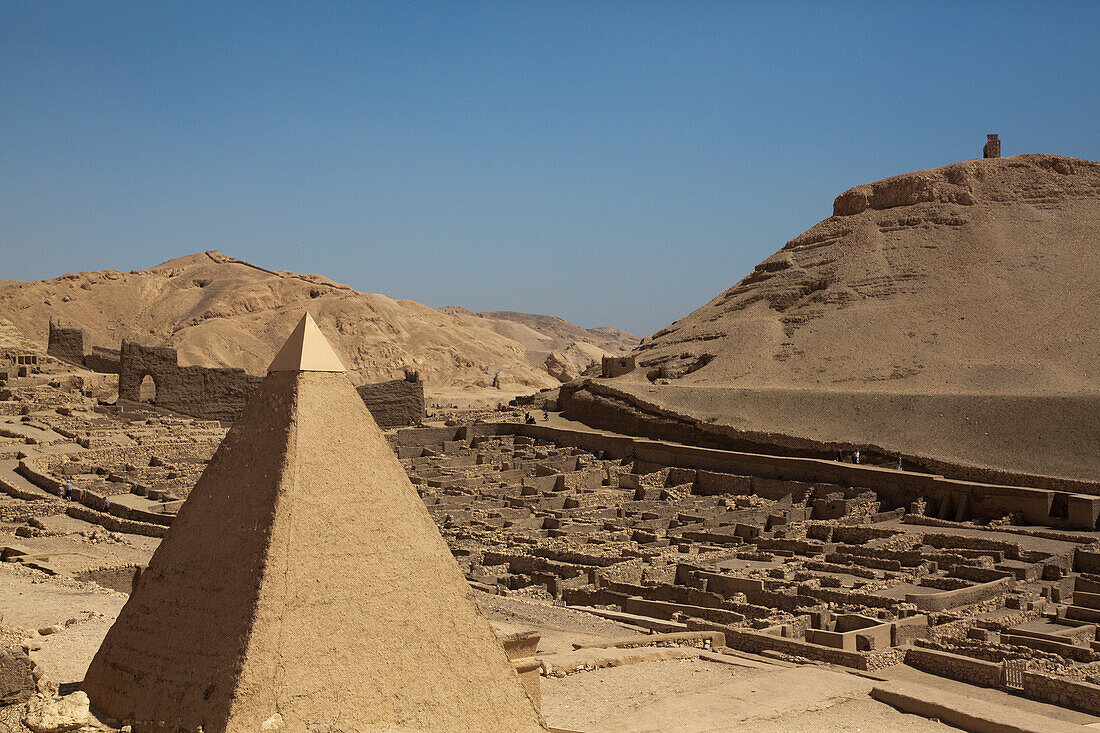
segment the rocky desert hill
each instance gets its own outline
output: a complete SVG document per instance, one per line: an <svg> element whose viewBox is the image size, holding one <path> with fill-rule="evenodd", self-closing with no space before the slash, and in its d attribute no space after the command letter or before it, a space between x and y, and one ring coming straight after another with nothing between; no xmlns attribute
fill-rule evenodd
<svg viewBox="0 0 1100 733"><path fill-rule="evenodd" d="M473 318L489 321L494 331L521 344L531 365L544 370L560 381L566 382L582 374L594 364L599 364L604 355L624 355L640 344L640 339L632 334L615 328L605 327L586 329L558 317L505 311L490 311L476 312L457 306L446 306L443 310L462 319Z"/></svg>
<svg viewBox="0 0 1100 733"><path fill-rule="evenodd" d="M970 160L855 187L836 198L831 216L787 243L742 280L695 311L649 337L637 348L638 371L603 385L629 396L639 410L661 411L720 429L796 436L822 442L876 445L888 451L1011 470L1090 478L1100 476L1100 224L1100 163L1053 155L1030 154L1005 158Z"/></svg>
<svg viewBox="0 0 1100 733"><path fill-rule="evenodd" d="M86 330L91 345L116 348L124 337L152 345L170 345L177 348L181 364L240 367L260 375L306 308L326 332L358 381L379 381L400 376L405 366L419 370L429 389L493 386L494 378L504 391L530 391L560 383L543 365L546 356L529 356L528 346L553 342L555 348L591 351L594 362L607 350L622 354L628 345L563 322L579 337L588 334L581 344L527 328L519 341L499 328L500 321L471 313L451 313L412 301L357 291L323 276L268 270L213 251L171 260L146 270L71 273L54 279L29 282L6 281L0 285L0 313L34 341L45 342L50 319Z"/></svg>

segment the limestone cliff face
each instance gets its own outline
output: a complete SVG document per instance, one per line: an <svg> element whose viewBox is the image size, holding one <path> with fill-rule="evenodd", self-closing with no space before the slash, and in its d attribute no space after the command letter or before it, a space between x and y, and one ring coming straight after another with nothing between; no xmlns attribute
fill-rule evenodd
<svg viewBox="0 0 1100 733"><path fill-rule="evenodd" d="M1100 163L1058 156L1033 154L1006 158L973 160L857 186L836 197L832 216L792 240L734 286L694 312L648 338L636 350L643 373L659 367L683 384L720 384L724 386L865 389L925 393L945 392L1060 393L1100 390Z"/></svg>
<svg viewBox="0 0 1100 733"><path fill-rule="evenodd" d="M501 320L451 313L414 302L358 291L319 275L271 271L213 251L171 260L148 270L83 272L35 282L4 282L0 290L0 312L28 336L45 344L50 318L67 327L83 328L89 334L85 346L117 348L123 338L149 345L167 345L176 348L182 365L241 367L253 374L263 375L280 341L306 310L313 314L348 367L356 384L403 377L405 367L419 371L429 388L474 386L489 387L496 380L517 389L550 387L560 383L541 366L546 353L536 360L528 353L532 346L550 339L528 328L531 344L500 332Z"/></svg>

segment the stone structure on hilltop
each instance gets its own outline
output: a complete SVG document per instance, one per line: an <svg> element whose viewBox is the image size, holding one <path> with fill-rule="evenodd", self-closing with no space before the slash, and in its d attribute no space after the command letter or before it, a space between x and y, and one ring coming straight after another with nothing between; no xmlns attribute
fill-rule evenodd
<svg viewBox="0 0 1100 733"><path fill-rule="evenodd" d="M997 134L987 134L987 141L983 148L983 158L1001 158L1001 142L999 139Z"/></svg>
<svg viewBox="0 0 1100 733"><path fill-rule="evenodd" d="M97 712L128 722L136 732L202 730L211 733L324 730L545 731L544 725L413 486L349 380L336 354L307 314L295 330L190 495L90 666L83 686Z"/></svg>

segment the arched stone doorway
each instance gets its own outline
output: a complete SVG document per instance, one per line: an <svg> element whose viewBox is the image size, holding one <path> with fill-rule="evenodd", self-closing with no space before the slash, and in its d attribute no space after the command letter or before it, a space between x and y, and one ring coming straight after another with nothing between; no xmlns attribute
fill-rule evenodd
<svg viewBox="0 0 1100 733"><path fill-rule="evenodd" d="M146 403L155 404L156 400L156 385L155 381L151 375L146 374L143 378L139 387L139 400Z"/></svg>

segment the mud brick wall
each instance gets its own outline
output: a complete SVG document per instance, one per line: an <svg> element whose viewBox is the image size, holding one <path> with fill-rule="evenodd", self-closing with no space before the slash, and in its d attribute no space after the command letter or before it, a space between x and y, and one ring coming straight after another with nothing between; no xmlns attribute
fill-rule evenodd
<svg viewBox="0 0 1100 733"><path fill-rule="evenodd" d="M262 380L239 369L192 366L179 367L175 349L164 347L148 347L124 340L120 353L119 382L119 398L132 401L140 401L140 385L145 376L151 376L156 386L155 404L160 407L202 419L232 421L238 416L252 392Z"/></svg>
<svg viewBox="0 0 1100 733"><path fill-rule="evenodd" d="M922 614L896 620L893 624L893 632L892 645L896 647L912 644L917 639L929 639L931 629L928 617Z"/></svg>
<svg viewBox="0 0 1100 733"><path fill-rule="evenodd" d="M601 376L605 378L611 378L620 376L634 371L636 367L636 360L634 356L625 356L619 357L603 356L601 366Z"/></svg>
<svg viewBox="0 0 1100 733"><path fill-rule="evenodd" d="M356 389L377 423L382 429L418 425L423 421L425 413L424 383L414 375L410 375L405 378L382 383L360 385Z"/></svg>
<svg viewBox="0 0 1100 733"><path fill-rule="evenodd" d="M998 580L939 593L913 594L906 593L905 598L906 603L913 603L918 608L925 611L939 611L973 604L992 599L1005 594L1015 586L1011 578L1003 578Z"/></svg>
<svg viewBox="0 0 1100 733"><path fill-rule="evenodd" d="M1053 677L1036 672L1025 670L1021 673L1024 695L1029 698L1046 702L1059 706L1071 708L1096 715L1100 715L1100 686L1066 679Z"/></svg>
<svg viewBox="0 0 1100 733"><path fill-rule="evenodd" d="M68 516L99 525L110 531L154 537L163 537L169 528L158 524L152 524L120 518L82 506L69 504L66 509Z"/></svg>
<svg viewBox="0 0 1100 733"><path fill-rule="evenodd" d="M93 346L90 354L85 355L84 360L85 367L98 373L109 374L117 374L120 370L120 351L118 350Z"/></svg>
<svg viewBox="0 0 1100 733"><path fill-rule="evenodd" d="M1080 548L1075 549L1073 569L1078 572L1091 573L1095 574L1100 572L1100 552L1091 551Z"/></svg>
<svg viewBox="0 0 1100 733"><path fill-rule="evenodd" d="M251 375L241 369L192 366L179 366L176 350L169 347L150 347L123 340L117 369L119 376L119 398L135 402L140 401L140 387L145 375L152 378L156 388L154 405L179 413L201 419L230 422L236 419L263 378ZM425 413L424 385L417 375L411 374L405 378L379 384L362 385L356 389L379 425L386 428L420 424ZM104 350L103 364L109 365L110 350Z"/></svg>
<svg viewBox="0 0 1100 733"><path fill-rule="evenodd" d="M1002 664L935 650L914 647L906 651L904 660L907 665L928 673L985 687L998 688L1002 685L1003 675Z"/></svg>
<svg viewBox="0 0 1100 733"><path fill-rule="evenodd" d="M51 321L49 327L47 354L54 357L74 364L83 365L85 357L84 342L84 332L78 328L63 328Z"/></svg>
<svg viewBox="0 0 1100 733"><path fill-rule="evenodd" d="M855 652L826 647L754 631L724 627L720 629L726 634L726 642L728 647L753 653L769 650L866 671L873 671L901 663L905 651L895 648L870 652ZM691 630L705 628L706 624L687 620L688 626Z"/></svg>

